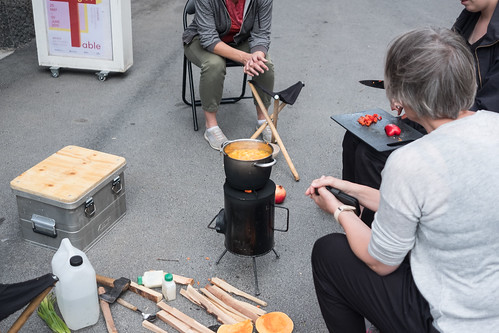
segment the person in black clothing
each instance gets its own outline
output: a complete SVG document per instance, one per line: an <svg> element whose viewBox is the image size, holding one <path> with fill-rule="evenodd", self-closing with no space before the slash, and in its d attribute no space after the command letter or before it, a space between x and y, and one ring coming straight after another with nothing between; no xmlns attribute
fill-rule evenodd
<svg viewBox="0 0 499 333"><path fill-rule="evenodd" d="M474 56L477 67L477 93L474 104L471 109L475 111L485 109L492 111L499 112L499 15L498 0L468 0L461 3L466 7L457 19L452 29L458 33L466 39Z"/></svg>
<svg viewBox="0 0 499 333"><path fill-rule="evenodd" d="M452 30L460 34L467 42L474 56L477 73L477 92L474 104L470 109L474 111L482 109L499 112L499 15L498 0L466 0L461 2L465 8L454 23ZM342 158L343 164L342 179L379 189L381 182L381 172L391 152L379 152L359 139L347 130L342 143ZM364 208L362 219L368 226L372 222L374 213ZM418 125L406 119L408 124L425 134L427 133ZM391 102L391 108L400 114L403 108Z"/></svg>

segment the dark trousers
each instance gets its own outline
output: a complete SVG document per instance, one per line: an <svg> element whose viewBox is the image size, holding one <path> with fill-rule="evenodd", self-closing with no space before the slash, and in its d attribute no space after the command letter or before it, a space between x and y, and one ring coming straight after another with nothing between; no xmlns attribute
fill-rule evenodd
<svg viewBox="0 0 499 333"><path fill-rule="evenodd" d="M379 152L365 143L349 131L346 131L342 144L342 179L359 184L368 186L379 190L381 182L381 172L391 151L385 152ZM361 218L366 224L370 226L374 217L374 212L368 209L363 209Z"/></svg>
<svg viewBox="0 0 499 333"><path fill-rule="evenodd" d="M406 260L396 271L386 276L379 276L360 260L353 253L344 234L328 234L316 241L312 253L312 265L314 282L317 296L321 311L329 332L340 333L366 333L364 317L376 326L382 333L410 333L438 332L432 325L433 320L430 313L428 304L418 290L413 280L409 264Z"/></svg>
<svg viewBox="0 0 499 333"><path fill-rule="evenodd" d="M381 182L381 173L389 156L392 151L379 152L361 140L349 131L346 131L342 144L342 179L359 184L368 186L379 190ZM374 217L374 212L364 208L361 218L366 224L370 226ZM420 125L406 118L402 121L409 126L419 131L423 134L426 134L425 129Z"/></svg>

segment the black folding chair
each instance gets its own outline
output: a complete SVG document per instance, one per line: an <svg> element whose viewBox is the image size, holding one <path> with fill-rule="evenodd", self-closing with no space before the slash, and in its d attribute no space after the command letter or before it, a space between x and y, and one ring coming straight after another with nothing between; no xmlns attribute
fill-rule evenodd
<svg viewBox="0 0 499 333"><path fill-rule="evenodd" d="M196 132L198 129L197 112L196 107L201 105L201 101L195 99L195 91L192 70L192 64L184 55L183 64L183 72L182 95L183 102L187 105L191 106L192 110L194 129ZM252 98L252 96L246 96L246 86L247 74L244 73L242 81L242 86L240 95L236 97L225 97L221 99L221 104L230 104L235 103L243 99ZM186 29L188 25L188 16L195 14L195 0L188 0L184 8L183 15L183 28ZM243 67L243 64L226 59L226 67ZM186 92L187 80L189 84L190 96L190 102L186 97Z"/></svg>

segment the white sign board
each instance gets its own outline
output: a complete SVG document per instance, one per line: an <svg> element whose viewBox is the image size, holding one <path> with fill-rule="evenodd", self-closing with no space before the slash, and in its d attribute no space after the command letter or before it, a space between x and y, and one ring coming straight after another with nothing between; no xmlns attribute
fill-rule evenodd
<svg viewBox="0 0 499 333"><path fill-rule="evenodd" d="M112 43L110 7L109 0L92 1L87 3L68 0L64 1L56 0L46 0L46 11L48 31L49 55L66 55L82 57L105 59L112 60Z"/></svg>
<svg viewBox="0 0 499 333"><path fill-rule="evenodd" d="M131 24L131 11L130 0L32 0L38 56L40 65L74 68L124 72L133 64Z"/></svg>

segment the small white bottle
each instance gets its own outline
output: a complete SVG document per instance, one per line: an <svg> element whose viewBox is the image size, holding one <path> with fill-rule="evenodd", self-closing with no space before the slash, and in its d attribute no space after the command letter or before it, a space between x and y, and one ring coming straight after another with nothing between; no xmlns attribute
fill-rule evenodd
<svg viewBox="0 0 499 333"><path fill-rule="evenodd" d="M145 272L143 276L139 276L137 279L138 284L150 288L158 288L162 286L162 280L164 279L164 275L165 273L161 270L152 270L154 271L149 271Z"/></svg>
<svg viewBox="0 0 499 333"><path fill-rule="evenodd" d="M176 285L174 281L173 280L173 275L169 273L164 275L164 278L162 282L162 292L164 297L166 301L170 301L176 299Z"/></svg>

